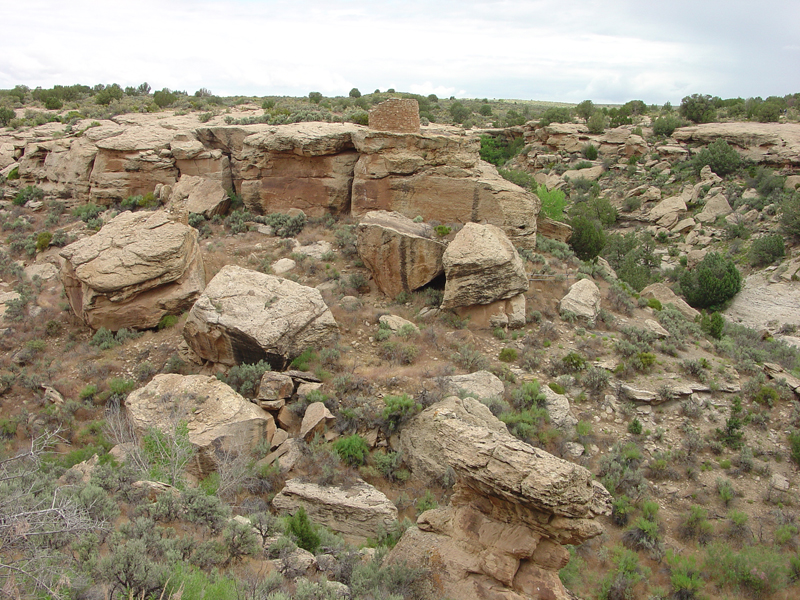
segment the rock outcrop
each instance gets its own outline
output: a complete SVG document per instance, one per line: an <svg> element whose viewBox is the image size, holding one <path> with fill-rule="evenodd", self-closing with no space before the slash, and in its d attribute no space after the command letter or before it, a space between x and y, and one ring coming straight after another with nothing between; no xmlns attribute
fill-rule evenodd
<svg viewBox="0 0 800 600"><path fill-rule="evenodd" d="M444 223L484 222L500 227L518 247L535 248L536 220L540 206L538 197L500 177L495 167L479 159L479 139L450 128L426 128L422 134L398 133L360 129L354 132L352 138L359 157L354 169L352 212L356 217L372 210L394 210L410 218L421 216L427 221L435 220Z"/></svg>
<svg viewBox="0 0 800 600"><path fill-rule="evenodd" d="M231 365L268 360L274 369L280 370L307 348L321 348L331 343L337 334L337 324L318 290L301 285L292 281L231 265L227 265L214 277L192 307L184 328L184 338L200 358L216 363Z"/></svg>
<svg viewBox="0 0 800 600"><path fill-rule="evenodd" d="M369 538L377 538L380 531L384 531L398 518L398 511L394 504L380 491L360 479L346 487L334 486L322 486L312 483L306 483L296 479L286 481L285 487L274 497L272 504L276 509L293 513L302 506L308 514L310 519L342 534L354 542L363 543Z"/></svg>
<svg viewBox="0 0 800 600"><path fill-rule="evenodd" d="M379 289L390 298L394 298L402 292L410 292L420 288L444 273L442 258L446 245L435 239L433 229L429 224L417 223L399 213L376 210L368 213L361 218L357 230L357 246L359 255L364 263L370 270Z"/></svg>
<svg viewBox="0 0 800 600"><path fill-rule="evenodd" d="M349 124L313 122L305 122L290 125L273 126L245 137L242 143L239 159L235 162L236 180L246 207L256 212L285 212L291 208L298 208L313 217L329 214L343 214L349 211L354 167L360 155L353 150L352 135L362 128Z"/></svg>
<svg viewBox="0 0 800 600"><path fill-rule="evenodd" d="M442 308L466 307L478 304L488 304L516 296L528 289L528 280L523 261L510 241L500 229L492 225L480 225L476 223L467 223L448 246L443 256L446 281Z"/></svg>
<svg viewBox="0 0 800 600"><path fill-rule="evenodd" d="M164 315L181 313L188 309L201 293L205 283L204 269L195 229L169 219L164 212L123 212L106 224L97 234L82 239L63 248L60 253L64 260L61 271L61 277L68 300L75 314L95 329L102 327L115 331L122 328L146 329L155 327Z"/></svg>
<svg viewBox="0 0 800 600"><path fill-rule="evenodd" d="M449 467L457 474L456 488L448 506L423 513L417 520L417 527L409 529L388 557L389 561L407 561L410 565L436 564L440 594L455 598L523 599L532 597L565 600L568 596L557 574L570 558L563 544L576 544L601 534L602 528L595 520L595 516L610 513L611 496L583 467L564 461L515 439L484 405L470 398L463 400L451 397L424 410L401 432L401 447L416 476L426 476Z"/></svg>
<svg viewBox="0 0 800 600"><path fill-rule="evenodd" d="M270 441L276 429L273 417L241 396L226 384L213 377L198 375L158 374L147 385L131 393L125 401L126 411L138 434L142 435L152 427L170 436L175 436L180 422L185 421L188 428L188 440L197 450L187 467L196 476L203 477L214 471L219 461L219 453L231 453L250 452L263 440Z"/></svg>

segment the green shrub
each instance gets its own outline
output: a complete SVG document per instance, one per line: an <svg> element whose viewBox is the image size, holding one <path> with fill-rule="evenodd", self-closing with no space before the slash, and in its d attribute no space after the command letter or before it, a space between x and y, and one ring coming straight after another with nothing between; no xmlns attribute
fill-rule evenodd
<svg viewBox="0 0 800 600"><path fill-rule="evenodd" d="M314 529L304 508L300 507L296 512L287 519L287 532L293 535L298 546L312 553L316 553L321 541L319 534Z"/></svg>
<svg viewBox="0 0 800 600"><path fill-rule="evenodd" d="M12 204L16 206L23 206L28 202L41 200L44 196L44 191L35 186L27 186L19 191L12 200Z"/></svg>
<svg viewBox="0 0 800 600"><path fill-rule="evenodd" d="M480 155L481 159L500 167L520 152L524 144L524 137L518 137L511 140L504 136L498 137L483 135L480 139Z"/></svg>
<svg viewBox="0 0 800 600"><path fill-rule="evenodd" d="M587 143L583 148L583 155L586 159L591 160L596 160L598 156L598 150L596 146L591 143Z"/></svg>
<svg viewBox="0 0 800 600"><path fill-rule="evenodd" d="M800 192L794 192L786 195L780 204L781 215L780 220L781 226L785 234L791 236L800 237Z"/></svg>
<svg viewBox="0 0 800 600"><path fill-rule="evenodd" d="M653 123L653 131L655 135L660 136L667 137L671 136L676 128L680 126L681 122L676 116L668 115L656 119Z"/></svg>
<svg viewBox="0 0 800 600"><path fill-rule="evenodd" d="M722 176L735 172L741 165L742 159L738 152L723 139L718 139L696 154L693 160L693 167L698 174L704 166L708 165L715 174Z"/></svg>
<svg viewBox="0 0 800 600"><path fill-rule="evenodd" d="M354 434L347 437L341 438L334 443L334 449L342 460L347 464L351 466L359 466L365 464L369 452L369 448L365 440L359 434Z"/></svg>
<svg viewBox="0 0 800 600"><path fill-rule="evenodd" d="M447 236L450 232L451 234L452 229L451 227L444 225L439 225L434 228L434 230L438 236L442 237Z"/></svg>
<svg viewBox="0 0 800 600"><path fill-rule="evenodd" d="M161 90L153 93L153 100L159 108L164 108L173 104L177 101L177 95L171 91L167 88L164 88Z"/></svg>
<svg viewBox="0 0 800 600"><path fill-rule="evenodd" d="M52 233L47 231L38 233L36 240L36 248L37 252L42 252L49 247L53 237Z"/></svg>
<svg viewBox="0 0 800 600"><path fill-rule="evenodd" d="M389 432L393 432L397 430L401 423L413 416L422 409L421 404L417 403L406 393L401 395L388 395L384 397L385 406L382 413L382 416Z"/></svg>
<svg viewBox="0 0 800 600"><path fill-rule="evenodd" d="M242 364L231 367L227 374L218 374L217 378L230 386L241 395L250 398L254 397L257 392L260 381L264 373L271 370L271 366L266 360L261 360L257 363L253 364Z"/></svg>
<svg viewBox="0 0 800 600"><path fill-rule="evenodd" d="M606 124L606 118L601 111L596 111L587 121L587 128L591 134L601 134L604 132Z"/></svg>
<svg viewBox="0 0 800 600"><path fill-rule="evenodd" d="M649 576L649 571L640 565L637 554L630 550L622 548L615 548L613 559L614 569L609 571L601 580L598 595L599 600L620 600L633 597L633 588L641 581Z"/></svg>
<svg viewBox="0 0 800 600"><path fill-rule="evenodd" d="M96 331L89 344L97 347L101 350L111 349L119 344L114 336L114 333L104 327L102 327Z"/></svg>
<svg viewBox="0 0 800 600"><path fill-rule="evenodd" d="M708 95L694 94L682 99L679 111L681 116L695 123L708 123L714 121L716 117L716 111L712 102L712 97Z"/></svg>
<svg viewBox="0 0 800 600"><path fill-rule="evenodd" d="M0 106L0 126L6 127L10 121L15 118L15 111L9 108L4 106Z"/></svg>
<svg viewBox="0 0 800 600"><path fill-rule="evenodd" d="M162 317L157 325L157 329L160 331L161 330L172 327L178 322L178 317L174 315L167 314Z"/></svg>
<svg viewBox="0 0 800 600"><path fill-rule="evenodd" d="M732 587L754 598L765 598L785 587L788 573L786 557L778 551L762 545L746 545L740 550L735 550L726 543L714 543L707 548L704 570L708 577L721 587Z"/></svg>
<svg viewBox="0 0 800 600"><path fill-rule="evenodd" d="M500 352L498 357L500 361L509 363L516 361L518 357L518 351L514 348L503 348Z"/></svg>
<svg viewBox="0 0 800 600"><path fill-rule="evenodd" d="M594 260L600 253L603 249L606 243L606 235L602 225L599 220L592 219L583 215L579 215L571 220L570 224L573 228L573 232L570 241L570 245L574 252L582 260L587 261Z"/></svg>
<svg viewBox="0 0 800 600"><path fill-rule="evenodd" d="M751 266L759 267L771 264L777 260L785 258L785 245L783 237L778 234L773 234L754 239L751 245L749 258Z"/></svg>
<svg viewBox="0 0 800 600"><path fill-rule="evenodd" d="M721 339L723 330L725 325L725 318L718 312L713 312L710 316L704 312L701 317L700 326L703 331L715 339Z"/></svg>
<svg viewBox="0 0 800 600"><path fill-rule="evenodd" d="M88 203L77 207L72 210L72 215L87 223L91 220L95 219L103 212L103 208L92 203Z"/></svg>
<svg viewBox="0 0 800 600"><path fill-rule="evenodd" d="M577 372L586 369L586 359L580 354L573 351L562 357L561 362L564 368L568 372Z"/></svg>
<svg viewBox="0 0 800 600"><path fill-rule="evenodd" d="M634 435L639 435L642 433L643 429L642 423L637 419L639 418L635 418L628 424L628 432Z"/></svg>
<svg viewBox="0 0 800 600"><path fill-rule="evenodd" d="M558 189L548 190L544 183L537 186L535 192L541 202L541 212L550 218L556 221L564 221L564 212L567 202L565 193Z"/></svg>
<svg viewBox="0 0 800 600"><path fill-rule="evenodd" d="M788 436L788 440L790 448L790 455L793 461L800 467L800 430L793 430Z"/></svg>
<svg viewBox="0 0 800 600"><path fill-rule="evenodd" d="M571 110L566 107L550 107L541 115L539 125L546 126L554 122L563 123L567 123L572 122Z"/></svg>
<svg viewBox="0 0 800 600"><path fill-rule="evenodd" d="M688 303L692 306L698 308L720 308L740 291L741 285L741 275L732 260L714 252L709 252L695 268L685 270L680 279L681 289Z"/></svg>
<svg viewBox="0 0 800 600"><path fill-rule="evenodd" d="M311 368L311 364L318 360L318 354L311 348L305 350L291 361L290 367L302 371L309 371Z"/></svg>

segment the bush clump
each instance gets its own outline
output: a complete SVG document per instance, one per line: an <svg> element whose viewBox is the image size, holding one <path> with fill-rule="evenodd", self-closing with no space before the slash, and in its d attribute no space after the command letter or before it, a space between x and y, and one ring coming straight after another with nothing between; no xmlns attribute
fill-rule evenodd
<svg viewBox="0 0 800 600"><path fill-rule="evenodd" d="M695 308L705 308L718 309L735 296L741 290L741 274L731 259L727 258L716 252L711 252L705 256L695 269L685 270L680 279L681 289L688 303Z"/></svg>
<svg viewBox="0 0 800 600"><path fill-rule="evenodd" d="M696 154L693 160L693 165L698 174L704 166L708 165L715 174L722 176L735 172L741 166L742 160L737 151L724 140L718 139Z"/></svg>
<svg viewBox="0 0 800 600"><path fill-rule="evenodd" d="M369 448L365 440L359 434L353 434L347 437L341 438L335 442L334 449L342 460L342 461L351 466L359 466L365 464L369 452Z"/></svg>
<svg viewBox="0 0 800 600"><path fill-rule="evenodd" d="M271 370L271 366L267 361L261 360L258 363L237 365L231 368L226 375L217 375L218 379L227 384L244 397L254 397L257 392L260 381L264 373Z"/></svg>
<svg viewBox="0 0 800 600"><path fill-rule="evenodd" d="M785 244L782 236L778 234L771 234L753 240L750 250L750 264L755 267L765 266L771 264L777 260L784 258L785 254Z"/></svg>
<svg viewBox="0 0 800 600"><path fill-rule="evenodd" d="M26 186L17 193L11 203L16 206L23 206L30 201L41 200L44 196L44 191L35 186Z"/></svg>

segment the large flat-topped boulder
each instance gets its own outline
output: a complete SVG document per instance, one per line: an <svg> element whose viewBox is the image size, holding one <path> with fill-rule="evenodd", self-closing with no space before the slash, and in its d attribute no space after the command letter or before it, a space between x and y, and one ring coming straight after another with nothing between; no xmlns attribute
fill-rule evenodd
<svg viewBox="0 0 800 600"><path fill-rule="evenodd" d="M204 266L197 239L198 235L194 228L170 220L164 212L142 212L123 212L109 222L96 234L68 245L59 253L63 258L61 277L68 300L74 312L90 326L96 329L102 326L115 331L123 327L141 329L154 328L165 314L179 314L191 307L205 286Z"/></svg>
<svg viewBox="0 0 800 600"><path fill-rule="evenodd" d="M369 538L375 539L397 519L398 511L392 502L381 492L367 483L360 480L346 487L334 486L322 486L293 479L286 482L285 486L271 502L276 509L293 513L302 506L313 522L322 524L356 542L363 543Z"/></svg>
<svg viewBox="0 0 800 600"><path fill-rule="evenodd" d="M402 292L411 292L429 283L444 272L442 259L445 249L445 244L435 239L433 229L429 224L417 223L397 212L379 211L371 211L362 217L357 228L357 245L359 256L372 273L374 281L384 294L393 299Z"/></svg>
<svg viewBox="0 0 800 600"><path fill-rule="evenodd" d="M519 600L532 597L565 600L568 596L557 574L570 558L563 544L579 544L602 533L602 526L594 520L597 516L610 513L612 497L587 469L552 456L513 437L487 407L472 398L449 397L420 413L401 431L401 450L417 476L439 478L442 470L452 470L456 475L456 486L449 505L423 513L417 520L417 527L409 529L387 558L391 562L407 562L413 566L421 566L433 555L440 557L437 570L441 595L454 598L501 598Z"/></svg>
<svg viewBox="0 0 800 600"><path fill-rule="evenodd" d="M536 220L541 204L536 196L499 176L495 167L479 159L480 142L477 137L465 135L462 129L443 128L427 128L420 134L384 132L360 129L352 134L355 147L360 154L354 173L352 203L352 214L360 216L371 210L397 211L409 218L421 216L427 221L435 220L444 223L484 222L498 226L520 247L535 247Z"/></svg>
<svg viewBox="0 0 800 600"><path fill-rule="evenodd" d="M417 100L411 99L391 98L375 106L369 111L368 122L370 129L385 131L419 133L420 127L419 105Z"/></svg>
<svg viewBox="0 0 800 600"><path fill-rule="evenodd" d="M143 435L151 428L174 436L181 421L187 424L189 440L197 451L187 468L197 476L204 477L217 468L219 452L237 453L250 453L263 440L270 441L276 429L273 417L257 406L244 398L226 384L213 377L198 375L158 374L144 387L130 393L125 402L126 411L138 434Z"/></svg>
<svg viewBox="0 0 800 600"><path fill-rule="evenodd" d="M336 214L346 213L349 209L354 166L359 155L354 151L351 136L359 127L351 124L311 122L272 127L244 138L240 156L234 166L243 199L247 207L258 212L284 212L290 208L300 208L310 216L320 216L327 213Z"/></svg>
<svg viewBox="0 0 800 600"><path fill-rule="evenodd" d="M518 295L528 289L528 280L522 260L516 250L502 230L492 225L480 225L476 223L467 223L458 233L448 246L443 257L446 281L442 308L450 308L486 304Z"/></svg>
<svg viewBox="0 0 800 600"><path fill-rule="evenodd" d="M318 290L291 281L228 264L214 277L192 307L184 328L184 339L203 360L230 365L266 360L276 369L280 370L307 348L322 348L332 343L338 332L337 324Z"/></svg>
<svg viewBox="0 0 800 600"><path fill-rule="evenodd" d="M731 122L729 123L708 123L676 129L672 137L678 141L685 143L709 144L717 140L722 139L737 147L743 156L757 162L779 165L800 165L800 123L773 123Z"/></svg>

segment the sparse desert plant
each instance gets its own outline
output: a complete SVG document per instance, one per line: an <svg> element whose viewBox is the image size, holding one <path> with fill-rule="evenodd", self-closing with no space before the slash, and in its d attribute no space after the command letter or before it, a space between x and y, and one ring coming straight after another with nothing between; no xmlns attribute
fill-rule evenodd
<svg viewBox="0 0 800 600"><path fill-rule="evenodd" d="M339 455L343 462L351 466L359 466L365 464L369 452L369 448L365 440L359 434L352 434L350 436L338 439L334 444L334 449Z"/></svg>

